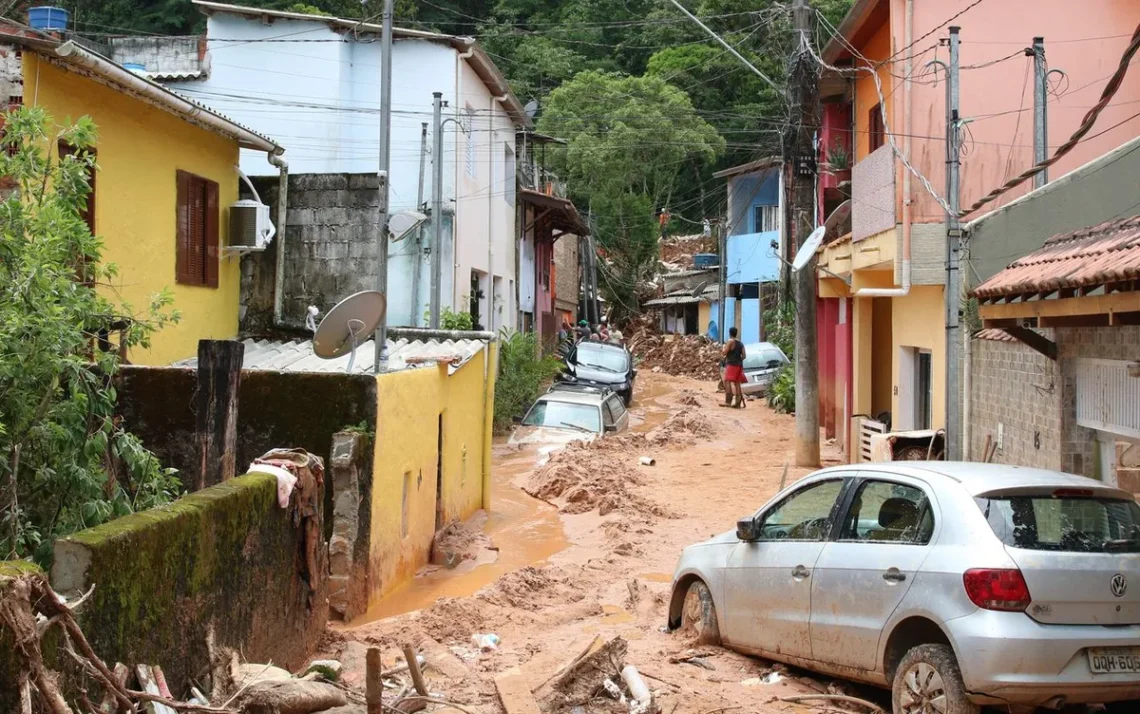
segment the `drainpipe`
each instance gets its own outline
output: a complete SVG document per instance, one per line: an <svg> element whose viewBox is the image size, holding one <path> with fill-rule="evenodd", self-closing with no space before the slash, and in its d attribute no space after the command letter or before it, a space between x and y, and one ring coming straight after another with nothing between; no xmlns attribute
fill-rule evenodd
<svg viewBox="0 0 1140 714"><path fill-rule="evenodd" d="M902 272L901 288L864 288L856 291L853 297L902 297L908 295L911 287L911 172L903 169L902 242ZM904 66L904 94L903 155L909 163L911 155L912 98L910 77L912 72L913 52L908 48ZM909 48L912 43L913 27L913 0L907 0L905 10L905 46Z"/></svg>
<svg viewBox="0 0 1140 714"><path fill-rule="evenodd" d="M273 323L275 327L287 327L283 323L285 269L285 247L284 243L286 230L288 183L288 163L276 154L271 151L268 155L268 162L279 169L279 186L277 206L277 239L275 273L274 292Z"/></svg>

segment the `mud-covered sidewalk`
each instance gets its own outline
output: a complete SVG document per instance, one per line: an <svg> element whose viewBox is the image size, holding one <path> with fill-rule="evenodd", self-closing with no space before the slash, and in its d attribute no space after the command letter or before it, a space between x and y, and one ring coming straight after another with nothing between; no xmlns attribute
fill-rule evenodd
<svg viewBox="0 0 1140 714"><path fill-rule="evenodd" d="M630 711L602 692L585 704L541 686L600 635L602 643L618 636L626 650L623 663L634 665L648 682L658 707L667 714L704 714L715 711L799 711L801 707L775 698L824 690L829 683L714 647L698 646L689 634L665 632L671 574L682 547L735 527L736 519L762 505L776 491L793 452L794 417L775 414L758 400L742 410L719 408L713 383L646 373L631 411L633 429L587 446L570 446L539 467L537 453L496 442L493 511L475 521L490 541L455 569L431 571L371 610L367 622L329 632L325 650L345 663L347 683L363 686L365 646L382 647L386 664L400 662L402 645L427 643L429 689L474 712L504 712L494 679L512 671L536 693L543 711ZM471 635L492 633L500 638L496 650L479 650ZM838 460L834 447L824 447L824 464ZM807 472L791 467L786 478L790 483ZM638 463L642 456L652 457L654 465Z"/></svg>

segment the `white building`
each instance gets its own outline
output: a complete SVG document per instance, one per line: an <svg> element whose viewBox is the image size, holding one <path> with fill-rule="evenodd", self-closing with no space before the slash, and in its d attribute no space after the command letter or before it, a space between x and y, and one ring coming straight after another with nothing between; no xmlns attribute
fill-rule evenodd
<svg viewBox="0 0 1140 714"><path fill-rule="evenodd" d="M430 152L433 92L442 92L445 108L443 134L443 177L444 213L454 216L453 242L444 245L445 264L441 304L458 312L467 310L472 293L479 293L479 322L487 331L516 325L516 255L515 133L530 122L500 71L473 39L396 28L393 55L390 197L392 212L416 208L419 185L422 124L428 123ZM197 79L163 79L169 86L259 131L278 137L292 173L372 173L378 169L380 73L380 25L329 17L268 10L194 0L207 17L206 50ZM429 298L429 259L410 250L409 240L389 246L389 325L422 325ZM242 155L241 167L249 175L268 173L263 156ZM427 156L423 186L423 199L430 207L432 157ZM412 305L412 273L420 270L419 305Z"/></svg>

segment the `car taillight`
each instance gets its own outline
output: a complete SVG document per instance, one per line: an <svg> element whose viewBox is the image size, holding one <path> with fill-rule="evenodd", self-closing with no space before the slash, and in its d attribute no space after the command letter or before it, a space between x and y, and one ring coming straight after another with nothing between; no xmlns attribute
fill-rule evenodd
<svg viewBox="0 0 1140 714"><path fill-rule="evenodd" d="M1023 611L1031 604L1031 597L1028 587L1020 570L1014 569L972 569L965 572L963 577L965 589L970 600L979 607L988 610L1018 612Z"/></svg>

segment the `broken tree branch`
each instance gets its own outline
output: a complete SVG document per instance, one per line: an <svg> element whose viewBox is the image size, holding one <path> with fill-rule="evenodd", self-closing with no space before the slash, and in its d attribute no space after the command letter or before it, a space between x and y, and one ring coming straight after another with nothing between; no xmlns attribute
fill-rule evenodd
<svg viewBox="0 0 1140 714"><path fill-rule="evenodd" d="M415 649L409 644L404 644L402 649L416 692L420 695L426 697L429 693L423 675L416 658Z"/></svg>
<svg viewBox="0 0 1140 714"><path fill-rule="evenodd" d="M237 710L221 707L216 707L176 701L163 696L126 689L128 695L140 701L157 703L179 711L196 712L203 712L209 714L238 714Z"/></svg>
<svg viewBox="0 0 1140 714"><path fill-rule="evenodd" d="M777 697L778 701L793 703L799 703L825 701L833 701L851 703L859 705L879 714L885 714L883 709L874 703L855 697L845 695L831 694L813 694L811 695L801 695Z"/></svg>

